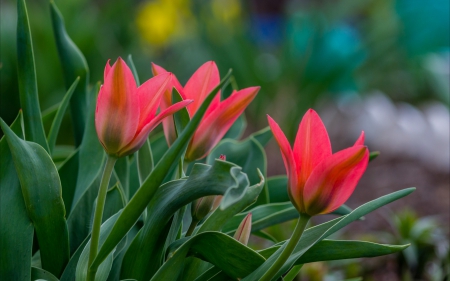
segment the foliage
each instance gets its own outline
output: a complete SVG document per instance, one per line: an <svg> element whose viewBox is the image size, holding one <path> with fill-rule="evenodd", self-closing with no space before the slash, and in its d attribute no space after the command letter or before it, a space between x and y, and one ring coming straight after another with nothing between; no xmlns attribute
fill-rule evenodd
<svg viewBox="0 0 450 281"><path fill-rule="evenodd" d="M150 137L136 153L120 158L112 170L111 182L100 175L107 157L95 133L96 96L100 86L89 84L89 73L86 61L66 33L62 17L54 2L50 3L55 38L66 82L67 93L52 117L45 116L39 109L33 50L25 0L18 0L17 54L20 62L18 73L22 110L10 127L2 119L0 123L4 136L0 142L1 233L0 238L1 254L0 280L89 280L91 274L97 280L258 280L274 266L291 240L282 241L264 249L253 249L231 237L249 212L253 213L252 232L261 236L260 230L299 217L289 199L284 178L267 179L267 159L264 148L271 136L267 128L242 140L235 140L245 128L242 118L222 142L218 144L204 163L192 163L184 170L183 160L188 144L214 97L222 87L226 88L230 73L209 93L194 115L189 118L182 111L173 115L178 138L168 149L162 136ZM415 188L407 188L375 199L353 210L343 206L336 210L337 218L306 229L292 249L292 253L270 279L275 280L288 273L291 279L297 274L302 264L318 261L379 256L401 251L409 245L388 245L359 241L327 240L329 236L350 223L387 204L410 194ZM219 205L189 233L184 218L189 222L192 218L186 208L192 201L210 195L223 196ZM62 117L67 108L71 108L75 146L62 155L54 153L60 148L55 142L59 132ZM50 133L45 137L43 122L44 117L52 121ZM102 204L102 215L97 223L97 209ZM221 153L226 154L228 161L215 158ZM98 242L98 252L93 252L91 245ZM104 199L100 195L104 184L106 188ZM98 235L93 231L98 224Z"/></svg>

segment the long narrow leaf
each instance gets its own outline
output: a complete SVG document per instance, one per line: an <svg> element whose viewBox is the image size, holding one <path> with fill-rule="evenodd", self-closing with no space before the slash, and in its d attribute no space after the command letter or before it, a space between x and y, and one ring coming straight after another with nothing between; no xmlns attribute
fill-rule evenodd
<svg viewBox="0 0 450 281"><path fill-rule="evenodd" d="M23 111L25 130L25 139L38 143L47 151L49 151L42 122L42 118L39 103L37 84L35 65L31 34L25 0L18 0L17 3L18 20L17 25L17 44L18 66L18 74L20 98L21 107Z"/></svg>
<svg viewBox="0 0 450 281"><path fill-rule="evenodd" d="M292 267L299 258L314 245L322 240L350 223L383 206L389 203L399 199L413 192L416 188L407 188L378 198L360 206L347 215L330 221L320 225L307 229L303 234L293 253L277 274L276 274L274 279L278 278ZM258 280L276 260L284 247L281 247L260 266L250 274L243 279L243 281Z"/></svg>
<svg viewBox="0 0 450 281"><path fill-rule="evenodd" d="M149 204L148 209L149 216L139 234L135 237L126 254L122 266L121 278L134 278L140 280L148 280L157 269L159 265L156 262L148 265L148 261L152 259L158 260L159 258L155 255L158 239L161 235L161 231L176 211L183 206L196 199L209 195L223 195L232 188L232 193L228 192L229 196L225 195L224 198L229 197L228 201L237 200L243 197L249 185L249 183L246 175L240 172L240 168L231 163L217 160L212 166L201 164L195 164L189 178L169 182L160 187ZM222 180L217 181L218 177Z"/></svg>
<svg viewBox="0 0 450 281"><path fill-rule="evenodd" d="M64 115L68 106L73 93L80 79L78 76L77 78L70 87L59 106L56 114L53 120L48 136L48 142L50 154L52 154L56 141L61 123Z"/></svg>
<svg viewBox="0 0 450 281"><path fill-rule="evenodd" d="M64 20L60 12L54 2L50 0L50 9L54 34L59 57L62 65L66 87L68 89L73 81L78 77L80 77L80 85L75 90L72 98L70 104L72 119L74 128L75 142L76 146L80 145L82 140L85 127L87 112L88 111L87 106L89 79L89 69L86 60L81 52L69 36L65 28Z"/></svg>

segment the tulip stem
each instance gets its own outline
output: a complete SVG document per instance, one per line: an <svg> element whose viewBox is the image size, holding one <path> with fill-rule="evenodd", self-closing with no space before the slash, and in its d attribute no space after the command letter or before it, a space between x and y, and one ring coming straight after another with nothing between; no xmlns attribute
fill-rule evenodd
<svg viewBox="0 0 450 281"><path fill-rule="evenodd" d="M189 237L193 232L199 221L193 218L192 219L192 220L188 230L187 231L185 237Z"/></svg>
<svg viewBox="0 0 450 281"><path fill-rule="evenodd" d="M286 262L294 250L298 243L301 237L310 218L310 215L300 213L300 216L298 220L294 231L291 237L288 242L284 244L285 246L281 253L277 259L265 274L261 277L260 281L271 281L276 274Z"/></svg>
<svg viewBox="0 0 450 281"><path fill-rule="evenodd" d="M100 185L97 199L97 203L95 209L93 225L91 234L91 238L89 256L87 276L87 281L94 281L97 269L90 269L90 265L91 266L97 254L100 234L100 229L102 221L103 212L105 204L108 187L111 175L117 158L108 155Z"/></svg>

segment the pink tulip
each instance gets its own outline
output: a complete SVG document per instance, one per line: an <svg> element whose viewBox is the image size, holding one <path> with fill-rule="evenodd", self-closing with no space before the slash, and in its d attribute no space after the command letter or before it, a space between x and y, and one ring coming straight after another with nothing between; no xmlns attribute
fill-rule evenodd
<svg viewBox="0 0 450 281"><path fill-rule="evenodd" d="M304 116L299 127L293 149L277 123L268 115L269 124L281 151L288 177L288 194L293 204L300 213L305 213L311 216L313 215L330 213L338 208L349 198L367 167L369 156L368 149L364 145L364 131L353 146L332 154L331 145L327 131L319 116L314 110L310 109Z"/></svg>
<svg viewBox="0 0 450 281"><path fill-rule="evenodd" d="M156 113L161 101L163 94L167 89L172 88L171 80L174 74L166 73L153 77L137 88L133 74L129 68L120 57L111 68L109 60L105 66L104 77L104 83L101 88L97 100L97 104L95 116L95 124L98 137L107 154L114 157L120 157L128 155L138 150L143 144L147 138L149 133L166 117L185 107L193 101L191 100L186 100L164 108L158 115Z"/></svg>
<svg viewBox="0 0 450 281"><path fill-rule="evenodd" d="M193 161L205 157L223 137L232 125L254 98L261 87L249 87L239 91L235 91L226 99L220 102L220 91L216 96L208 108L201 122L189 144L185 157L187 161ZM190 117L194 115L208 94L212 90L219 84L220 80L219 72L215 63L211 61L202 65L191 77L183 88L174 75L172 83L180 93L183 98L193 99L195 101L187 107ZM175 131L173 121L163 123L166 139L170 145L174 141ZM161 67L153 64L152 67L154 75L167 72ZM172 94L168 91L162 103L170 104Z"/></svg>

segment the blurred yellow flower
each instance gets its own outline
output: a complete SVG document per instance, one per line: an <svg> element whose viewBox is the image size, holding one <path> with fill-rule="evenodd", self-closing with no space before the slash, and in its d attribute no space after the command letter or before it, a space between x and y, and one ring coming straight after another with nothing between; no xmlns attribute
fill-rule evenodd
<svg viewBox="0 0 450 281"><path fill-rule="evenodd" d="M155 0L157 1L145 2L138 12L136 22L139 32L144 40L150 44L159 47L166 45L170 40L183 34L185 28L185 23L193 19L192 14L189 8L189 0Z"/></svg>

